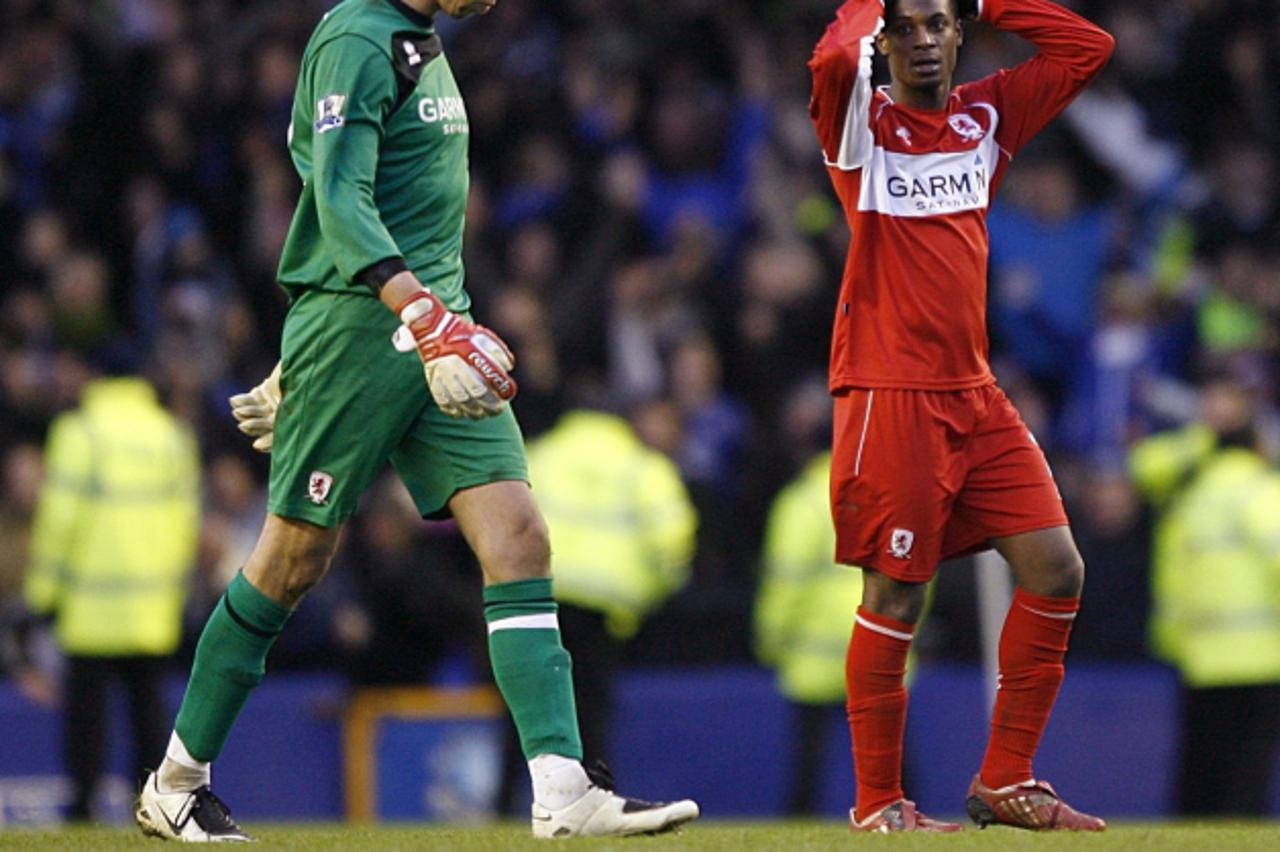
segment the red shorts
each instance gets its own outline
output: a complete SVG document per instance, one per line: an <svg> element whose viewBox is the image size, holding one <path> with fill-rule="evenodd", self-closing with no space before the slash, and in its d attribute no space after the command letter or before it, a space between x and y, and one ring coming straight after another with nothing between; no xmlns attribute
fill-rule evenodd
<svg viewBox="0 0 1280 852"><path fill-rule="evenodd" d="M1005 393L993 384L969 390L939 392L889 389L853 389L835 398L831 505L837 533L836 561L874 569L902 582L925 582L932 578L939 561L987 548L991 539L1067 524L1067 515L1045 456Z"/></svg>

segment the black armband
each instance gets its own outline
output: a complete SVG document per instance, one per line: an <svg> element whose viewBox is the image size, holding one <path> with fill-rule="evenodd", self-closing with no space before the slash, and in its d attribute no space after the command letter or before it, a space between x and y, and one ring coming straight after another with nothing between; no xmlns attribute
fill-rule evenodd
<svg viewBox="0 0 1280 852"><path fill-rule="evenodd" d="M356 274L355 281L369 288L375 296L380 296L382 289L391 278L400 273L409 270L402 257L393 257L382 260L367 267Z"/></svg>

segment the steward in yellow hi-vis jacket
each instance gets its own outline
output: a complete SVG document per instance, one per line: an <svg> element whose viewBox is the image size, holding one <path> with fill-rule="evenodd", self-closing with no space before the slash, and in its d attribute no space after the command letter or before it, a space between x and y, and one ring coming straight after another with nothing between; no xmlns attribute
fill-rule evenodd
<svg viewBox="0 0 1280 852"><path fill-rule="evenodd" d="M601 613L610 636L626 640L635 634L644 618L688 581L697 524L696 514L675 464L663 454L644 445L625 419L601 411L575 410L564 415L551 431L529 446L530 478L550 530L557 601Z"/></svg>
<svg viewBox="0 0 1280 852"><path fill-rule="evenodd" d="M803 704L843 703L845 698L845 655L862 586L861 570L834 562L835 534L829 511L830 453L825 453L811 460L800 474L775 497L768 519L763 550L763 571L755 608L756 648L761 661L777 668L781 690L790 700Z"/></svg>
<svg viewBox="0 0 1280 852"><path fill-rule="evenodd" d="M1197 688L1280 682L1280 474L1256 452L1241 447L1213 451L1165 510L1156 533L1153 580L1154 611L1150 628L1155 653L1178 667L1187 685Z"/></svg>
<svg viewBox="0 0 1280 852"><path fill-rule="evenodd" d="M1184 731L1179 809L1184 814L1267 814L1270 802L1269 789L1280 739L1280 473L1256 450L1251 428L1197 424L1179 432L1157 435L1135 446L1130 463L1137 484L1159 507L1152 569L1153 613L1149 627L1154 652L1179 669L1184 686ZM1251 405L1248 389L1213 381L1204 389L1208 400L1220 395L1219 407L1231 405L1229 394L1238 396L1237 406Z"/></svg>
<svg viewBox="0 0 1280 852"><path fill-rule="evenodd" d="M761 662L777 669L780 689L792 704L796 725L797 769L790 790L789 814L815 813L820 770L826 758L825 733L831 726L831 717L845 704L845 657L855 613L862 594L862 571L835 563L835 532L829 508L829 481L831 457L829 452L816 456L776 497L769 512L764 542L762 574L755 607L756 649Z"/></svg>
<svg viewBox="0 0 1280 852"><path fill-rule="evenodd" d="M80 409L59 416L51 426L45 452L45 477L33 523L30 566L23 593L30 610L53 618L55 638L67 658L65 687L65 757L76 788L70 818L89 818L93 788L102 767L108 680L118 678L127 686L136 754L151 760L164 749L167 717L160 694L164 662L179 646L187 577L196 556L199 518L199 459L192 433L161 406L151 385L139 378L117 377L95 380L85 388ZM138 757L138 783L146 776Z"/></svg>
<svg viewBox="0 0 1280 852"><path fill-rule="evenodd" d="M623 642L633 637L647 616L687 583L695 546L697 515L675 464L662 453L645 445L626 418L604 411L581 408L566 412L547 433L529 444L527 453L531 486L548 527L552 552L551 566L561 631L573 657L573 672L584 752L588 759L606 759L612 704L612 682ZM515 813L513 787L521 770L509 746L500 808Z"/></svg>

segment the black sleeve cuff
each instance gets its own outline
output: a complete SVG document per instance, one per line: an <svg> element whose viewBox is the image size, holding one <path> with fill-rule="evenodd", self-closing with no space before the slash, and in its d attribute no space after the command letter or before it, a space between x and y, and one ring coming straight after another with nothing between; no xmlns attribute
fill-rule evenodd
<svg viewBox="0 0 1280 852"><path fill-rule="evenodd" d="M356 274L355 281L369 288L375 296L380 296L381 290L390 279L401 272L408 271L408 267L402 257L394 257L384 259L365 268Z"/></svg>

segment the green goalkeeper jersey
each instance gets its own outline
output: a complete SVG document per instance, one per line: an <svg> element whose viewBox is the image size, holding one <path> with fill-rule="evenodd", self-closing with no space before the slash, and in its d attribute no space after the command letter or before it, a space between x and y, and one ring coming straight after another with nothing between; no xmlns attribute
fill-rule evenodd
<svg viewBox="0 0 1280 852"><path fill-rule="evenodd" d="M376 264L399 258L454 311L466 311L470 301L463 288L462 244L468 185L468 122L462 98L431 21L397 0L345 0L326 15L313 34L304 52L292 113L289 142L292 159L304 184L277 271L280 283L295 297L305 288L374 295L356 276Z"/></svg>

